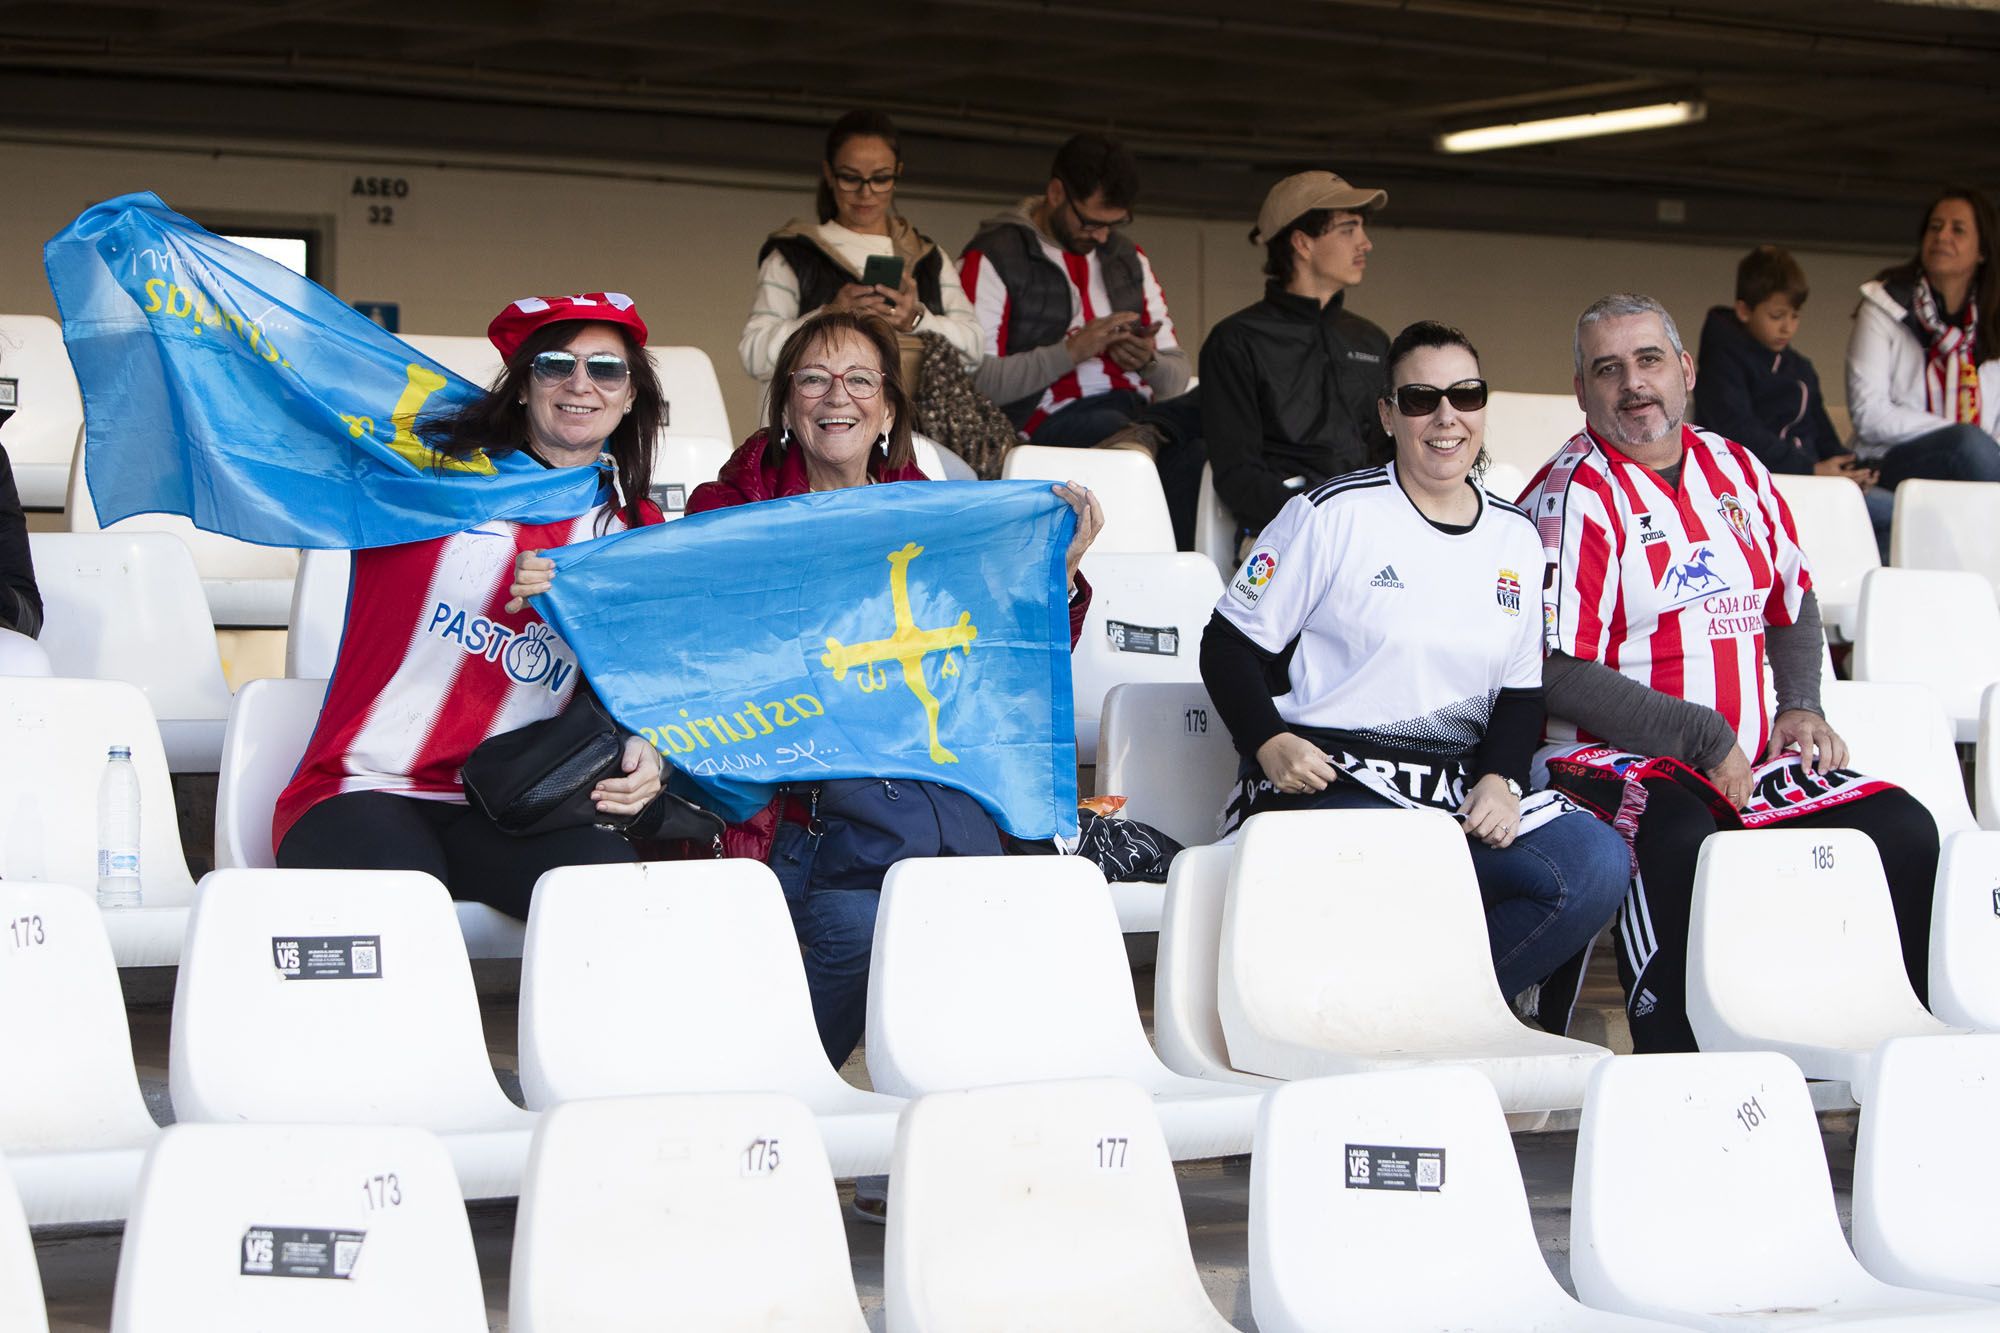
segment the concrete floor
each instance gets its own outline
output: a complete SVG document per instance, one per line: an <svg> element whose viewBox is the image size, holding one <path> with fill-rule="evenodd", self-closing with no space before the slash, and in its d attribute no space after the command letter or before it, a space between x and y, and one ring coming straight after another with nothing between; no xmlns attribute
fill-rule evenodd
<svg viewBox="0 0 2000 1333"><path fill-rule="evenodd" d="M1248 1157L1182 1164L1177 1172L1192 1252L1206 1290L1218 1310L1239 1329L1254 1330L1247 1278ZM37 1235L36 1246L53 1333L101 1333L108 1328L121 1236L115 1231L61 1230ZM1568 1215L1576 1135L1571 1131L1515 1135L1515 1143L1542 1252L1557 1280L1568 1288ZM166 1080L171 971L127 976L135 1055L143 1088L157 1120L170 1122ZM507 1288L515 1209L511 1203L478 1204L468 1210L486 1295L490 1327L498 1333L507 1330ZM482 1011L495 1070L516 1097L517 964L478 964ZM846 1229L856 1287L871 1329L882 1329L883 1228L849 1218ZM1581 1034L1626 1050L1615 978L1602 961L1592 969L1577 1025ZM1822 1114L1822 1127L1843 1227L1848 1223L1854 1118L1851 1112ZM1150 1029L1151 973L1142 966L1133 974L1143 1013ZM859 1052L842 1071L851 1082L868 1086ZM852 1187L841 1186L843 1208Z"/></svg>

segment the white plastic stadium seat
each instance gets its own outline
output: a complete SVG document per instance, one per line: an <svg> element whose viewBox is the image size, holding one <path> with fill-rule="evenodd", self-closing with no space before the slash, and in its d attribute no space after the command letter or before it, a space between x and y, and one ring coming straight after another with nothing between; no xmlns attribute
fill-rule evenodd
<svg viewBox="0 0 2000 1333"><path fill-rule="evenodd" d="M275 865L275 850L270 842L275 802L293 776L318 721L328 682L323 679L294 679L287 677L249 681L232 702L217 790L214 847L216 869L269 869ZM521 957L525 924L488 905L470 900L454 904L470 958L508 959Z"/></svg>
<svg viewBox="0 0 2000 1333"><path fill-rule="evenodd" d="M105 912L104 923L119 967L171 965L179 959L188 906L196 891L181 846L172 785L158 731L143 695L126 682L0 676L0 842L0 880L50 881L95 890L97 845L97 792L111 746L129 746L139 779L142 907Z"/></svg>
<svg viewBox="0 0 2000 1333"><path fill-rule="evenodd" d="M1163 1066L1145 1039L1116 917L1099 870L1080 857L907 859L890 869L882 891L870 971L865 1052L874 1089L896 1095L1036 1080L1109 1076L1133 1080L1149 1094L1176 1160L1241 1154L1249 1149L1257 1099L1256 1091L1176 1075Z"/></svg>
<svg viewBox="0 0 2000 1333"><path fill-rule="evenodd" d="M1856 681L1921 683L1936 690L1961 744L1977 740L1981 694L2000 677L2000 606L1995 603L1992 586L1983 575L1954 571L1885 568L1872 571L1863 581L1852 665Z"/></svg>
<svg viewBox="0 0 2000 1333"><path fill-rule="evenodd" d="M1773 1052L1629 1056L1604 1061L1593 1071L1580 1127L1572 1197L1570 1269L1579 1298L1588 1306L1703 1329L1989 1329L2000 1327L2000 1307L1885 1285L1863 1271L1843 1240L1817 1119L1796 1064Z"/></svg>
<svg viewBox="0 0 2000 1333"><path fill-rule="evenodd" d="M1716 833L1704 841L1697 861L1688 938L1686 1014L1702 1051L1782 1051L1812 1078L1846 1080L1860 1097L1875 1047L1892 1036L1942 1034L1953 1030L1922 1008L1906 974L1881 860L1870 837L1856 829L1777 829Z"/></svg>
<svg viewBox="0 0 2000 1333"><path fill-rule="evenodd" d="M653 345L647 348L668 405L668 420L662 432L664 436L689 435L732 442L737 438L730 429L726 409L713 364L707 353L698 347Z"/></svg>
<svg viewBox="0 0 2000 1333"><path fill-rule="evenodd" d="M0 1029L0 1143L32 1222L39 1224L101 1222L126 1216L144 1153L159 1132L141 1097L122 992L98 909L89 893L66 885L0 881L0 1012L11 1016ZM6 1282L0 1279L0 1308L5 1308Z"/></svg>
<svg viewBox="0 0 2000 1333"><path fill-rule="evenodd" d="M1975 745L1974 780L1974 804L1979 827L2000 830L2000 682L1987 687L1981 694L1978 736Z"/></svg>
<svg viewBox="0 0 2000 1333"><path fill-rule="evenodd" d="M48 1325L37 1259L27 1220L10 1179L4 1154L0 1154L0 1327L19 1333L47 1333Z"/></svg>
<svg viewBox="0 0 2000 1333"><path fill-rule="evenodd" d="M684 435L664 435L657 441L650 493L669 522L685 515L688 500L699 485L716 478L731 453L731 446L723 439Z"/></svg>
<svg viewBox="0 0 2000 1333"><path fill-rule="evenodd" d="M1859 1130L1854 1161L1852 1234L1855 1253L1867 1270L1884 1282L1990 1300L2000 1299L2000 1249L1992 1242L2000 1229L2000 1147L1992 1131L2000 1112L2000 1034L1890 1040L1877 1053Z"/></svg>
<svg viewBox="0 0 2000 1333"><path fill-rule="evenodd" d="M810 1111L792 1098L763 1092L604 1098L568 1103L549 1112L537 1129L517 1215L509 1285L510 1333L648 1333L665 1328L699 1329L706 1333L758 1333L777 1328L864 1333L838 1201Z"/></svg>
<svg viewBox="0 0 2000 1333"><path fill-rule="evenodd" d="M1529 475L1513 463L1496 462L1491 464L1480 480L1482 487L1490 494L1510 503L1514 502L1527 485Z"/></svg>
<svg viewBox="0 0 2000 1333"><path fill-rule="evenodd" d="M218 772L222 737L230 699L201 582L187 546L171 534L156 532L102 532L94 533L31 533L28 539L46 614L39 640L58 675L128 682L142 689L158 722L170 769L176 772Z"/></svg>
<svg viewBox="0 0 2000 1333"><path fill-rule="evenodd" d="M1773 482L1792 513L1799 542L1809 562L1824 625L1840 639L1854 640L1858 627L1858 611L1862 581L1881 564L1874 527L1860 488L1847 478L1796 474L1773 474Z"/></svg>
<svg viewBox="0 0 2000 1333"><path fill-rule="evenodd" d="M404 333L396 336L427 357L482 389L490 387L504 370L504 362L495 346L485 336Z"/></svg>
<svg viewBox="0 0 2000 1333"><path fill-rule="evenodd" d="M34 639L8 628L0 628L0 675L45 677L52 674L52 668L46 652Z"/></svg>
<svg viewBox="0 0 2000 1333"><path fill-rule="evenodd" d="M0 379L16 381L17 413L0 428L0 445L7 450L22 505L27 509L58 510L63 506L72 456L83 425L82 405L76 380L56 321L36 315L0 315Z"/></svg>
<svg viewBox="0 0 2000 1333"><path fill-rule="evenodd" d="M1070 657L1079 764L1095 764L1099 749L1099 728L1106 692L1118 684L1142 682L1198 683L1201 638L1222 592L1222 581L1210 561L1195 553L1099 555L1087 573L1093 591L1080 637Z"/></svg>
<svg viewBox="0 0 2000 1333"><path fill-rule="evenodd" d="M1220 813L1237 776L1237 756L1226 727L1203 686L1198 683L1136 683L1116 685L1106 694L1098 752L1096 783L1098 794L1126 796L1125 815L1157 828L1189 847L1215 841Z"/></svg>
<svg viewBox="0 0 2000 1333"><path fill-rule="evenodd" d="M957 454L922 434L913 434L912 441L917 465L931 480L964 481L978 480L977 474L967 462Z"/></svg>
<svg viewBox="0 0 2000 1333"><path fill-rule="evenodd" d="M1010 1333L1086 1329L1096 1333L1225 1333L1232 1326L1215 1311L1194 1266L1173 1165L1142 1090L1120 1079L1090 1079L936 1093L914 1102L904 1114L893 1167L884 1258L884 1295L887 1333Z"/></svg>
<svg viewBox="0 0 2000 1333"><path fill-rule="evenodd" d="M1977 826L1967 799L1949 722L1933 690L1923 685L1885 682L1831 681L1822 684L1822 703L1828 722L1849 746L1851 769L1896 783L1918 799L1932 814L1941 837Z"/></svg>
<svg viewBox="0 0 2000 1333"><path fill-rule="evenodd" d="M1212 561L1220 575L1226 579L1239 565L1237 534L1240 524L1214 489L1212 466L1204 464L1196 512L1194 550Z"/></svg>
<svg viewBox="0 0 2000 1333"><path fill-rule="evenodd" d="M1419 1064L1466 1064L1489 1078L1509 1113L1577 1107L1589 1068L1609 1051L1523 1025L1501 995L1493 966L1481 899L1462 828L1442 812L1362 810L1266 813L1247 820L1236 845L1221 941L1218 1004L1232 1066L1287 1080Z"/></svg>
<svg viewBox="0 0 2000 1333"><path fill-rule="evenodd" d="M111 1333L350 1333L357 1328L483 1333L489 1325L468 1219L448 1159L433 1136L415 1128L313 1124L263 1125L182 1125L167 1130L147 1160L138 1198L120 1250Z"/></svg>
<svg viewBox="0 0 2000 1333"><path fill-rule="evenodd" d="M1933 906L1929 956L1928 994L1931 1011L1948 1024L1988 1032L2000 1032L2000 831L1961 831L1943 839Z"/></svg>
<svg viewBox="0 0 2000 1333"><path fill-rule="evenodd" d="M1584 428L1584 414L1574 395L1496 391L1490 392L1485 421L1485 447L1494 464L1517 467L1525 477L1532 478L1564 443Z"/></svg>
<svg viewBox="0 0 2000 1333"><path fill-rule="evenodd" d="M1019 445L1009 449L1002 466L1002 478L1076 482L1097 493L1104 515L1104 525L1085 559L1084 574L1090 578L1098 556L1139 552L1172 552L1177 550L1170 517L1156 467L1146 454L1126 449L1088 449Z"/></svg>
<svg viewBox="0 0 2000 1333"><path fill-rule="evenodd" d="M1559 1287L1541 1254L1513 1144L1491 1084L1469 1069L1437 1066L1309 1080L1276 1088L1264 1101L1251 1166L1248 1279L1259 1333L1319 1333L1333 1329L1368 1329L1371 1333L1514 1332L1635 1333L1674 1326L1587 1310Z"/></svg>
<svg viewBox="0 0 2000 1333"><path fill-rule="evenodd" d="M69 532L166 532L180 539L193 557L212 624L219 627L282 628L286 625L300 555L296 549L256 545L199 529L181 515L153 513L129 516L103 529L87 485L85 470L88 442L80 441L75 451L67 496L67 524Z"/></svg>
<svg viewBox="0 0 2000 1333"><path fill-rule="evenodd" d="M1979 573L2000 589L2000 497L1993 494L1988 483L1913 479L1897 486L1891 536L1891 552L1894 565L1902 568L1955 570Z"/></svg>
<svg viewBox="0 0 2000 1333"><path fill-rule="evenodd" d="M416 1125L442 1134L467 1198L506 1197L516 1192L536 1116L513 1105L502 1092L490 1064L466 951L444 886L421 872L225 870L205 876L190 922L172 1015L169 1083L180 1121L309 1121Z"/></svg>
<svg viewBox="0 0 2000 1333"><path fill-rule="evenodd" d="M854 1088L830 1066L816 1031L794 927L775 876L762 863L737 859L558 868L541 877L532 900L520 995L519 1061L524 1100L539 1111L576 1099L647 1093L774 1092L796 1097L814 1112L835 1174L845 1177L886 1171L902 1099Z"/></svg>
<svg viewBox="0 0 2000 1333"><path fill-rule="evenodd" d="M1228 880L1235 853L1234 846L1188 847L1175 858L1168 875L1154 970L1154 1040L1162 1062L1175 1072L1190 1077L1257 1086L1273 1085L1277 1080L1237 1071L1231 1067L1217 1005L1219 954Z"/></svg>
<svg viewBox="0 0 2000 1333"><path fill-rule="evenodd" d="M308 550L301 553L299 573L295 582L286 641L286 676L324 680L331 677L344 631L350 585L351 553L343 551Z"/></svg>

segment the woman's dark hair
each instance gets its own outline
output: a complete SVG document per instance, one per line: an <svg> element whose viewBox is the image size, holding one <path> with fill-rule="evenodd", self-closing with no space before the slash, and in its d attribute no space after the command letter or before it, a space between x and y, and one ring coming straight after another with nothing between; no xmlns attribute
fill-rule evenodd
<svg viewBox="0 0 2000 1333"><path fill-rule="evenodd" d="M1294 233L1316 238L1325 234L1334 222L1337 209L1312 209L1302 214L1284 227L1266 243L1266 257L1263 272L1280 285L1288 284L1296 274L1297 255L1291 246ZM1256 239L1254 228L1251 239Z"/></svg>
<svg viewBox="0 0 2000 1333"><path fill-rule="evenodd" d="M2000 357L2000 266L1992 262L1995 244L2000 242L2000 228L1993 205L1980 191L1962 185L1942 189L1925 209L1917 235L1919 253L1909 262L1883 270L1875 276L1879 282L1913 284L1923 277L1922 247L1931 219L1939 205L1952 200L1964 201L1971 208L1978 237L1980 266L1975 275L1969 297L1977 307L1977 339L1971 354L1976 363Z"/></svg>
<svg viewBox="0 0 2000 1333"><path fill-rule="evenodd" d="M481 450L496 458L526 447L529 437L526 397L534 358L541 352L565 347L588 321L561 321L542 326L527 336L485 395L457 411L418 421L414 432L440 454L461 459ZM640 506L650 486L656 438L666 419L666 403L651 361L628 329L615 325L603 325L616 331L624 347L634 393L632 410L624 415L604 444L614 461L618 485L625 501L621 514L628 526L638 526L642 520Z"/></svg>
<svg viewBox="0 0 2000 1333"><path fill-rule="evenodd" d="M1402 360L1420 349L1458 347L1464 349L1478 363L1480 354L1464 333L1456 328L1437 321L1424 320L1407 325L1393 340L1385 360L1385 379L1382 397L1386 400L1393 399L1395 387L1395 373ZM1482 441L1481 449L1468 472L1475 482L1483 477L1490 465L1491 458Z"/></svg>
<svg viewBox="0 0 2000 1333"><path fill-rule="evenodd" d="M849 140L860 137L879 138L886 143L900 166L901 160L898 131L892 119L884 113L875 110L861 109L848 112L835 122L828 133L823 154L825 169L820 175L816 196L816 213L821 224L831 221L837 216L835 193L826 176L832 171L836 153Z"/></svg>
<svg viewBox="0 0 2000 1333"><path fill-rule="evenodd" d="M1078 133L1061 145L1052 163L1051 176L1061 182L1072 205L1078 205L1099 192L1106 207L1130 211L1138 194L1138 171L1135 156L1121 143L1096 133Z"/></svg>
<svg viewBox="0 0 2000 1333"><path fill-rule="evenodd" d="M768 396L766 430L766 454L776 460L789 445L784 414L792 389L791 376L810 352L845 333L855 333L874 345L883 375L882 398L894 416L888 434L886 465L892 469L907 466L915 460L912 438L914 408L902 379L900 348L895 331L881 318L840 312L811 315L788 337L778 353Z"/></svg>

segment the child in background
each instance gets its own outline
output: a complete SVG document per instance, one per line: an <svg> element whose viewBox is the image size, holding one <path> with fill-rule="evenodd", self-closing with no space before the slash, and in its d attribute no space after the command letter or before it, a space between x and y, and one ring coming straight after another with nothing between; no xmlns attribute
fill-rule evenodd
<svg viewBox="0 0 2000 1333"><path fill-rule="evenodd" d="M1892 495L1876 486L1877 472L1844 448L1826 412L1818 378L1810 360L1789 346L1797 331L1809 289L1802 268L1785 249L1768 244L1752 250L1738 264L1734 306L1717 306L1708 313L1701 336L1692 418L1696 424L1738 442L1755 454L1771 472L1846 477L1861 486L1885 556L1892 502Z"/></svg>

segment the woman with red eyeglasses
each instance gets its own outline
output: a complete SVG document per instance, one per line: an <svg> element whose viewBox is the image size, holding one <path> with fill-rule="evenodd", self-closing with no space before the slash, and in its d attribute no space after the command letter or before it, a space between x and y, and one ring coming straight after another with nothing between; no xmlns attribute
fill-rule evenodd
<svg viewBox="0 0 2000 1333"><path fill-rule="evenodd" d="M1232 578L1203 637L1201 674L1241 756L1239 782L1225 806L1228 828L1262 811L1413 808L1441 810L1461 820L1483 899L1497 981L1511 1001L1580 951L1619 907L1628 880L1629 853L1612 828L1547 792L1527 794L1531 761L1542 734L1542 543L1528 514L1480 488L1486 387L1475 351L1462 332L1425 321L1402 330L1388 351L1388 384L1378 412L1396 447L1392 463L1336 477L1288 501ZM1560 1030L1568 1015L1542 1015L1544 1025Z"/></svg>
<svg viewBox="0 0 2000 1333"><path fill-rule="evenodd" d="M493 519L449 537L354 552L347 622L318 724L296 773L276 804L272 839L283 868L420 869L442 880L457 898L480 901L523 919L539 874L555 866L633 861L637 853L622 833L593 824L520 837L503 832L466 800L460 769L480 741L560 714L582 681L573 651L509 590L518 556L663 519L647 495L654 441L664 415L664 398L644 348L647 329L629 297L602 292L572 297L526 298L504 309L487 331L506 367L487 393L456 413L416 424L423 441L447 457L524 452L548 468L603 467L600 503L575 519L535 526ZM637 816L660 791L660 755L639 737L624 747L624 776L599 782L592 800L605 815Z"/></svg>

